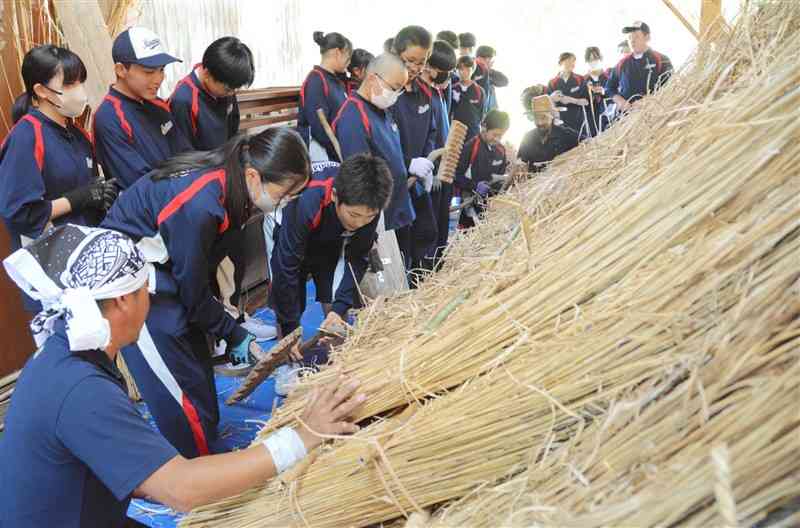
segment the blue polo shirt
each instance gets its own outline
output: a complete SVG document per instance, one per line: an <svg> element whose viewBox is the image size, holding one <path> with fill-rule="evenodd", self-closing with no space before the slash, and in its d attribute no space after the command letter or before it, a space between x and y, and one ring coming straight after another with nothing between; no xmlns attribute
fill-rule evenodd
<svg viewBox="0 0 800 528"><path fill-rule="evenodd" d="M132 99L112 87L95 112L93 130L97 157L105 172L106 178L115 178L122 189L126 189L141 177L155 168L157 164L181 152L192 150L192 146L175 125L168 102L158 99L152 101Z"/></svg>
<svg viewBox="0 0 800 528"><path fill-rule="evenodd" d="M0 522L1 528L54 527L65 528L122 526L133 491L153 473L177 455L176 450L139 415L126 393L124 379L103 351L70 352L63 320L56 323L56 333L48 339L41 352L29 360L18 380L5 423L6 431L0 439Z"/></svg>
<svg viewBox="0 0 800 528"><path fill-rule="evenodd" d="M178 83L170 99L170 106L175 126L188 141L194 150L211 150L219 147L238 132L240 123L240 112L236 96L222 97L215 97L206 90L197 75L195 70Z"/></svg>
<svg viewBox="0 0 800 528"><path fill-rule="evenodd" d="M399 128L389 112L382 110L365 99L357 93L345 101L333 123L333 126L344 160L357 153L370 153L383 159L388 165L393 177L393 189L389 205L384 212L386 230L395 230L409 225L416 219L407 186L408 174L400 138Z"/></svg>

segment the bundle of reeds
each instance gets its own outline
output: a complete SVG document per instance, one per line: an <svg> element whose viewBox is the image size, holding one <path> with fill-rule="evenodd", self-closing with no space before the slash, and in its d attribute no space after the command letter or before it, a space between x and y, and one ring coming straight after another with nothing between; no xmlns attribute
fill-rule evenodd
<svg viewBox="0 0 800 528"><path fill-rule="evenodd" d="M467 234L459 234L447 254L446 267L417 290L368 306L359 317L355 333L333 355L333 365L302 383L262 432L297 421L308 389L342 373L359 378L371 398L358 417L375 421L355 436L324 448L302 477L287 485L276 482L191 513L182 526L364 526L466 495L538 463L546 468L557 451L579 445L591 424L614 416L615 403L637 397L651 401L698 394L707 423L725 411L744 420L748 400L734 393L742 386L768 382L776 398L796 377L800 219L800 121L798 117L800 66L790 57L800 42L800 4L774 2L743 18L713 53L700 48L692 63L612 130L558 160L547 173L493 201L486 219ZM750 420L751 429L770 423L770 440L780 447L768 456L792 469L785 446L799 432L782 408ZM784 471L774 471L751 486L748 519L788 495ZM692 497L676 494L686 516L707 489L698 485ZM723 437L730 454L753 452L750 445L739 450L736 435ZM722 381L711 395L697 381L713 382L717 370ZM657 498L660 492L644 483L638 489ZM668 518L662 509L648 519ZM665 407L661 419L675 409Z"/></svg>
<svg viewBox="0 0 800 528"><path fill-rule="evenodd" d="M1 379L0 380L0 431L4 431L4 420L10 404L10 400L15 388L16 381L19 377L20 371L17 371Z"/></svg>

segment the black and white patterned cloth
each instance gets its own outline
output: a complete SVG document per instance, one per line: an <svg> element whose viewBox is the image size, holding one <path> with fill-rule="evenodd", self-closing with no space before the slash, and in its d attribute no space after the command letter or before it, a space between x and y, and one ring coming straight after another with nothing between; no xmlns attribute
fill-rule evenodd
<svg viewBox="0 0 800 528"><path fill-rule="evenodd" d="M55 322L60 318L65 318L70 348L75 351L106 348L111 338L108 320L104 319L96 301L114 298L136 291L143 286L151 274L151 266L130 238L115 231L67 224L50 230L30 245L15 252L3 261L7 273L26 294L42 303L43 309L31 322L31 328L37 347L41 347L52 333Z"/></svg>

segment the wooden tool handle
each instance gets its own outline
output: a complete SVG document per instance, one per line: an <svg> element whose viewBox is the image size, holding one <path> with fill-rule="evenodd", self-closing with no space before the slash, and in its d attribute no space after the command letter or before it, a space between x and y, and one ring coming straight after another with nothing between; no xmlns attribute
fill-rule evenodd
<svg viewBox="0 0 800 528"><path fill-rule="evenodd" d="M343 160L341 149L338 140L335 135L327 119L323 110L320 107L316 112L316 113L325 132L331 142L338 157L340 162L344 161Z"/></svg>

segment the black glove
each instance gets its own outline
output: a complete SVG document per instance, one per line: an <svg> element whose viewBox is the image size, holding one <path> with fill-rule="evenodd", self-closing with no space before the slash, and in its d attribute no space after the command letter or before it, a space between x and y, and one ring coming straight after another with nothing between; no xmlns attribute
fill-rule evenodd
<svg viewBox="0 0 800 528"><path fill-rule="evenodd" d="M64 196L69 202L73 212L81 211L88 208L97 209L102 209L104 205L106 182L95 181L96 182L83 186L68 192Z"/></svg>
<svg viewBox="0 0 800 528"><path fill-rule="evenodd" d="M116 179L112 179L104 182L104 187L103 194L104 192L103 208L106 212L109 210L115 201L119 193L119 189L116 183Z"/></svg>

